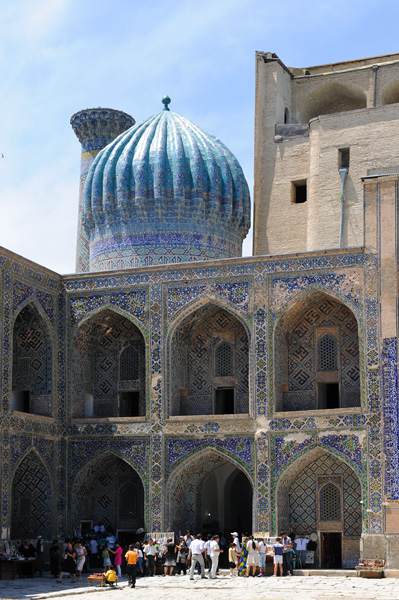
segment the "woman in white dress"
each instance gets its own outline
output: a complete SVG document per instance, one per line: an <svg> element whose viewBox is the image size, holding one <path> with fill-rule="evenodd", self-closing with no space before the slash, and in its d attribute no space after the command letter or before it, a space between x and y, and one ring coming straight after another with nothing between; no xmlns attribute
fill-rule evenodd
<svg viewBox="0 0 399 600"><path fill-rule="evenodd" d="M258 553L259 547L257 543L251 535L246 545L246 548L248 552L246 565L247 565L246 575L248 578L252 567L252 572L253 578L256 574L256 569L260 562L259 551Z"/></svg>

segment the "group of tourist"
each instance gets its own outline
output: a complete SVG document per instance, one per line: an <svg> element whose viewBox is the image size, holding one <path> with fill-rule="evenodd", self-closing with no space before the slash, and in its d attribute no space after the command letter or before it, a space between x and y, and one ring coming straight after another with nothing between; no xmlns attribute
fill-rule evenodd
<svg viewBox="0 0 399 600"><path fill-rule="evenodd" d="M122 576L122 564L126 564L126 572L130 586L135 587L137 577L144 576L153 577L163 565L163 576L184 575L189 571L189 576L192 581L196 571L201 578L206 578L206 569L210 579L217 578L220 562L229 567L231 576L266 576L266 555L273 555L274 569L273 576L291 576L293 572L293 555L300 566L304 567L309 555L309 550L315 550L316 543L303 536L290 537L284 532L276 539L274 545L266 547L266 540L244 535L241 542L237 531L232 532L230 544L219 534L209 535L205 538L200 534L193 536L189 530L174 541L171 537L162 543L152 539L142 540L123 548L112 531L98 527L97 531L93 530L84 540L76 538L66 539L62 549L56 539L50 547L50 560L51 576L61 583L65 573L70 573L73 583L82 578L82 572L100 568L108 582L112 583ZM39 537L36 548L28 541L24 541L19 549L21 556L39 558L40 551L44 551Z"/></svg>

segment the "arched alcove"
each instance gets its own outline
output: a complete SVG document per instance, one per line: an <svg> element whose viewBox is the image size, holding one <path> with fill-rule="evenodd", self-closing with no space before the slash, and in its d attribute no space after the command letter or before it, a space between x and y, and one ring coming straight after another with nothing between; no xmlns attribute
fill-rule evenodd
<svg viewBox="0 0 399 600"><path fill-rule="evenodd" d="M124 460L109 451L95 458L77 473L72 486L72 508L71 519L73 528L79 527L81 522L89 520L96 524L101 523L107 528L115 532L122 530L134 532L137 528L144 527L144 511L145 493L142 481L137 471Z"/></svg>
<svg viewBox="0 0 399 600"><path fill-rule="evenodd" d="M248 363L249 341L246 329L236 316L214 303L198 308L188 315L176 329L171 339L169 351L171 375L170 406L169 412L171 416L182 415L240 414L249 412L249 380Z"/></svg>
<svg viewBox="0 0 399 600"><path fill-rule="evenodd" d="M252 531L252 514L253 490L251 482L246 474L229 458L209 447L192 456L172 473L167 483L167 530L184 532L188 529L193 532L212 533L221 532L229 536L231 531L248 532Z"/></svg>
<svg viewBox="0 0 399 600"><path fill-rule="evenodd" d="M362 486L357 473L345 462L321 447L317 447L310 450L293 462L280 476L276 488L277 532L287 531L303 535L317 534L318 544L316 564L330 568L340 568L349 566L354 556L360 555L360 538L362 531ZM334 546L336 557L329 556Z"/></svg>
<svg viewBox="0 0 399 600"><path fill-rule="evenodd" d="M71 347L72 379L72 417L131 417L146 416L146 386L145 341L137 326L127 318L109 309L104 309L83 323L77 332Z"/></svg>
<svg viewBox="0 0 399 600"><path fill-rule="evenodd" d="M366 95L362 90L350 87L337 82L330 82L315 89L306 99L303 106L301 122L305 123L318 116L323 115L366 108L367 104Z"/></svg>
<svg viewBox="0 0 399 600"><path fill-rule="evenodd" d="M12 400L11 405L13 410L45 416L51 416L53 412L52 381L52 352L51 339L45 322L34 304L28 304L20 311L15 320L13 331L12 391Z"/></svg>
<svg viewBox="0 0 399 600"><path fill-rule="evenodd" d="M35 452L31 451L25 456L16 469L12 482L11 521L11 539L35 538L39 535L48 540L52 538L52 513L53 509L51 481L47 470L40 458Z"/></svg>
<svg viewBox="0 0 399 600"><path fill-rule="evenodd" d="M341 302L322 292L315 290L309 294L305 294L291 304L278 320L274 332L274 383L275 411L292 411L347 408L358 407L361 403L360 388L359 339L357 320L352 311Z"/></svg>
<svg viewBox="0 0 399 600"><path fill-rule="evenodd" d="M396 80L392 82L383 90L381 98L381 104L383 105L399 103L399 81Z"/></svg>

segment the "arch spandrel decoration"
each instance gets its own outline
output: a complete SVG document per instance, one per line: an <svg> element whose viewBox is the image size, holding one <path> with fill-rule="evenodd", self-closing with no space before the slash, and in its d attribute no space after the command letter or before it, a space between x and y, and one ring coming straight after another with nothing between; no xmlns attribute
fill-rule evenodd
<svg viewBox="0 0 399 600"><path fill-rule="evenodd" d="M198 438L193 439L185 438L167 438L166 442L167 464L167 476L170 477L177 467L181 465L185 466L190 458L194 460L200 451L210 450L217 453L218 452L234 463L245 472L252 481L254 476L254 457L253 440L251 437L239 436L235 436L237 437L220 439L216 438Z"/></svg>
<svg viewBox="0 0 399 600"><path fill-rule="evenodd" d="M193 282L190 284L168 287L167 291L166 306L167 316L168 320L172 321L181 314L182 311L190 311L196 309L196 304L200 301L222 302L227 311L228 307L236 309L238 314L247 319L250 314L250 292L251 282L247 280L243 281L234 281L214 283L203 283Z"/></svg>
<svg viewBox="0 0 399 600"><path fill-rule="evenodd" d="M71 441L69 450L71 469L70 477L71 481L75 478L79 471L95 458L106 453L111 453L124 460L137 471L143 482L144 488L147 477L148 468L149 438L144 438L139 440L109 440L105 441L101 439L83 441L77 440Z"/></svg>
<svg viewBox="0 0 399 600"><path fill-rule="evenodd" d="M55 310L55 300L54 296L50 294L18 280L13 281L13 306L14 320L19 312L28 304L33 303L50 327L54 324Z"/></svg>
<svg viewBox="0 0 399 600"><path fill-rule="evenodd" d="M144 335L144 328L148 316L147 314L148 292L146 288L139 290L130 290L125 292L113 293L101 293L93 295L74 296L70 295L69 304L71 323L74 326L81 323L103 309L108 309L113 310L122 316L132 320Z"/></svg>

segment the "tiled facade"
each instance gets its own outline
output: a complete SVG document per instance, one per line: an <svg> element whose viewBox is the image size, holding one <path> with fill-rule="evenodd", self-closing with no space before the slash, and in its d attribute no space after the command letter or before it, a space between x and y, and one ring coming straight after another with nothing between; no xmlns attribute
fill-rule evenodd
<svg viewBox="0 0 399 600"><path fill-rule="evenodd" d="M80 520L102 519L104 523L123 528L145 527L147 531L168 531L201 526L203 506L201 490L207 478L221 468L231 467L244 477L252 492L252 530L276 534L282 526L297 528L297 532L332 531L337 523L320 520L320 493L328 484L341 502L340 525L343 538L343 566L350 566L359 554L361 535L367 550L375 543L381 555L386 536L399 533L389 515L399 500L399 453L396 313L390 302L396 289L397 233L381 236L382 227L393 227L398 210L398 177L364 180L365 247L246 258L213 257L191 254L189 263L134 266L109 259L106 272L88 272L90 243L80 222L77 275L60 276L0 248L2 388L2 409L0 415L2 493L1 497L2 539L23 535L24 515L31 514L37 535L62 536L79 526ZM340 387L340 407L334 408L317 405L317 383L329 382L333 370ZM317 358L318 341L325 335L335 336L338 345L336 361L325 376ZM218 414L214 402L217 389L234 389L234 414ZM121 416L121 400L126 392L139 399L136 414ZM226 343L232 356L229 369L217 371L217 348ZM94 200L89 211L84 189L82 210L99 219ZM100 156L117 157L117 143ZM29 392L29 408L22 400L15 392ZM26 492L30 482L37 491L30 500ZM132 510L125 504L126 493L132 498ZM82 166L83 180L87 175L87 165ZM162 115L153 122L166 122ZM386 554L394 567L399 565Z"/></svg>

